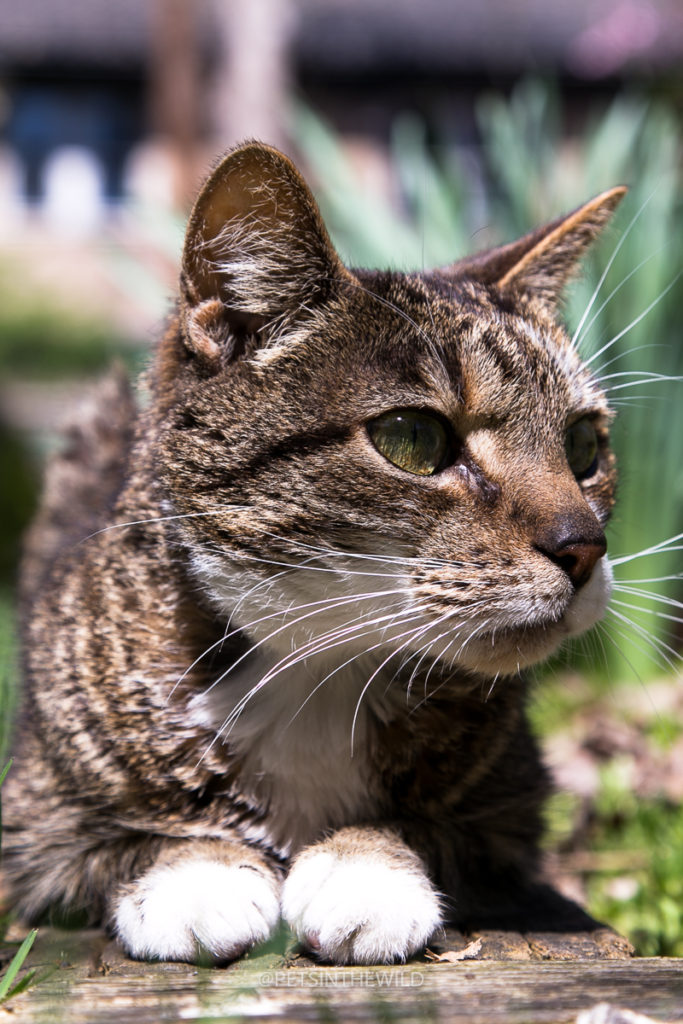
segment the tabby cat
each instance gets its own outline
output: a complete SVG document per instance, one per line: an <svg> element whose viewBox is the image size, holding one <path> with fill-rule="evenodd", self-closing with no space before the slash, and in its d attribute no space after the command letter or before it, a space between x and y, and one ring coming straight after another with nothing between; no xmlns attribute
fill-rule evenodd
<svg viewBox="0 0 683 1024"><path fill-rule="evenodd" d="M589 920L543 883L539 854L543 803L550 786L525 717L525 669L595 623L606 609L611 577L603 530L613 504L615 480L606 397L556 321L557 300L580 259L626 191L619 187L513 243L431 272L407 274L346 269L333 248L309 189L287 158L262 144L247 144L226 155L206 183L190 217L182 263L179 304L147 379L148 397L137 412L124 382L111 378L49 471L42 511L29 539L24 576L25 703L5 804L5 874L17 911L33 921L51 909L78 911L107 924L134 958L227 961L269 936L282 915L305 946L324 960L340 964L400 961L418 951L446 919L467 925L585 925Z"/></svg>

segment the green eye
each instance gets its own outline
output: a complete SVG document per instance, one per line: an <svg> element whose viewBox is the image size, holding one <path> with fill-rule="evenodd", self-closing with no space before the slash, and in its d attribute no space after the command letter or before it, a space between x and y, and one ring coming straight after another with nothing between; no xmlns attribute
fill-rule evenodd
<svg viewBox="0 0 683 1024"><path fill-rule="evenodd" d="M423 476L432 475L444 466L450 449L449 439L446 427L437 417L417 410L406 409L385 413L368 423L368 433L374 445L382 455L399 468L413 474Z"/></svg>
<svg viewBox="0 0 683 1024"><path fill-rule="evenodd" d="M583 418L567 428L565 436L565 447L567 459L570 467L575 476L578 480L592 476L597 468L598 444L597 434L593 424L588 418Z"/></svg>

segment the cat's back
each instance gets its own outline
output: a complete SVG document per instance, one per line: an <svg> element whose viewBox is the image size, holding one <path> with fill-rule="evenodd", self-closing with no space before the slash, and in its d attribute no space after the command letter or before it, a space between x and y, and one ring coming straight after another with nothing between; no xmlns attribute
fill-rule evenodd
<svg viewBox="0 0 683 1024"><path fill-rule="evenodd" d="M20 581L22 603L32 604L56 559L103 525L124 481L126 461L132 442L136 411L132 389L124 369L117 366L90 390L69 417L59 449L48 462L38 512L25 539Z"/></svg>

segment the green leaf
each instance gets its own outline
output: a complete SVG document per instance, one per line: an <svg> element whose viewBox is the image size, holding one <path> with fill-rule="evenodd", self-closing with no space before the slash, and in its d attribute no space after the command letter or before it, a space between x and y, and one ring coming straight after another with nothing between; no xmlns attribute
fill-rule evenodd
<svg viewBox="0 0 683 1024"><path fill-rule="evenodd" d="M34 981L37 974L37 969L29 969L26 973L7 993L3 1000L7 1001L27 990Z"/></svg>
<svg viewBox="0 0 683 1024"><path fill-rule="evenodd" d="M12 984L28 955L38 933L38 929L32 929L26 937L7 968L4 975L0 981L0 1003L10 997L12 990Z"/></svg>

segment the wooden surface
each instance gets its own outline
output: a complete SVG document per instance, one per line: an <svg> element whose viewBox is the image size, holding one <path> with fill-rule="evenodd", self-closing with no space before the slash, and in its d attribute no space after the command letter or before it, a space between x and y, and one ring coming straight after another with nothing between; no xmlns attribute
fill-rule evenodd
<svg viewBox="0 0 683 1024"><path fill-rule="evenodd" d="M473 1024L562 1024L576 1021L578 1012L606 1002L661 1021L683 1021L683 961L664 959L632 959L627 942L606 929L587 935L528 934L493 932L464 936L450 930L432 949L438 956L467 949L476 957L456 962L434 962L420 956L405 966L336 968L319 966L295 952L252 954L226 969L163 963L145 964L126 959L119 947L99 931L64 932L42 928L29 961L46 975L26 992L0 1008L0 1024L40 1024L157 1024L168 1021L216 1022L234 1020L292 1022L449 1022Z"/></svg>

